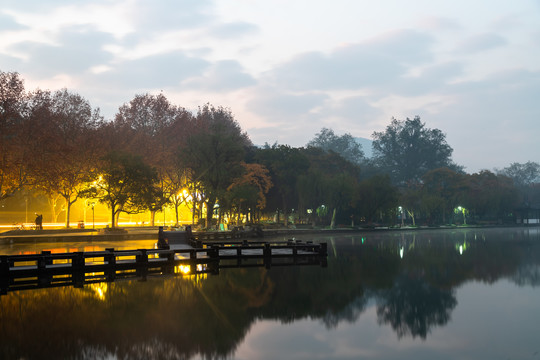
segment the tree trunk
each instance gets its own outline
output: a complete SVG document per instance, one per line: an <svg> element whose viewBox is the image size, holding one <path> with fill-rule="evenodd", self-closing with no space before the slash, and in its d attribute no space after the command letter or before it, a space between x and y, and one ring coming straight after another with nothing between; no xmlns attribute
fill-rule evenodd
<svg viewBox="0 0 540 360"><path fill-rule="evenodd" d="M157 211L156 210L152 210L151 213L151 225L152 227L155 226L155 216Z"/></svg>
<svg viewBox="0 0 540 360"><path fill-rule="evenodd" d="M117 227L115 225L115 214L116 216L115 206L112 206L111 209L111 227L113 228Z"/></svg>
<svg viewBox="0 0 540 360"><path fill-rule="evenodd" d="M68 228L70 227L70 214L71 204L66 198L66 210L65 223L65 227Z"/></svg>
<svg viewBox="0 0 540 360"><path fill-rule="evenodd" d="M415 226L415 219L414 212L408 211L407 211L412 220L412 225Z"/></svg>
<svg viewBox="0 0 540 360"><path fill-rule="evenodd" d="M216 200L215 198L209 198L207 203L206 216L206 226L205 226L207 229L211 227L212 226L213 210Z"/></svg>
<svg viewBox="0 0 540 360"><path fill-rule="evenodd" d="M175 225L176 227L179 226L179 214L178 207L179 205L177 201L175 201L175 215L176 221Z"/></svg>
<svg viewBox="0 0 540 360"><path fill-rule="evenodd" d="M335 228L335 222L336 212L336 208L334 208L331 220L330 228L333 229Z"/></svg>

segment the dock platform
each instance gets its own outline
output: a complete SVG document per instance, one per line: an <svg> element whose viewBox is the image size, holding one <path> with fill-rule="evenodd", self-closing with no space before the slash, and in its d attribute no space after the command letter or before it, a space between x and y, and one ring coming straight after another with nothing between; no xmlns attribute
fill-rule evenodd
<svg viewBox="0 0 540 360"><path fill-rule="evenodd" d="M70 286L81 287L85 284L94 282L113 281L117 278L134 277L145 280L147 275L164 274L194 274L203 273L218 274L220 268L248 267L264 267L300 265L315 265L326 266L327 250L326 243L317 244L297 241L277 242L249 242L245 241L205 242L199 242L200 247L183 246L178 248L156 249L116 250L110 247L104 251L60 253L42 252L38 254L22 255L0 255L0 296L10 291L60 286Z"/></svg>

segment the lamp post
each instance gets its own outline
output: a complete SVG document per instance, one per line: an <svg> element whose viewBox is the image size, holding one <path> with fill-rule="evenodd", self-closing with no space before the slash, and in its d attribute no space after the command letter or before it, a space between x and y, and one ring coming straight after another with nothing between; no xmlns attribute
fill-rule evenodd
<svg viewBox="0 0 540 360"><path fill-rule="evenodd" d="M92 229L95 229L95 218L94 213L95 215L94 211L95 203L93 202L91 203L92 211L92 215L93 225Z"/></svg>

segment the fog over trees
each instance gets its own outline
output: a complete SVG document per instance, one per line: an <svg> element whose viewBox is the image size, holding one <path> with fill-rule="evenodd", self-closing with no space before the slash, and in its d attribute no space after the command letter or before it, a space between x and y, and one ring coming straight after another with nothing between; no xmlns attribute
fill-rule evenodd
<svg viewBox="0 0 540 360"><path fill-rule="evenodd" d="M193 222L209 228L226 221L230 224L268 220L285 224L307 224L321 226L429 225L514 222L516 207L532 207L540 205L540 166L537 162L513 163L506 168L469 174L452 160L452 149L442 130L429 128L419 116L404 120L392 119L384 131L373 133L373 158L366 158L362 148L350 133L339 135L329 128L323 128L303 147L297 148L282 144L255 146L236 120L232 111L226 107L203 104L195 114L170 102L165 95L137 94L130 102L120 105L114 119L107 120L81 96L66 89L53 92L46 90L25 91L23 79L16 73L0 71L0 202L24 193L47 197L50 209L49 220L56 222L61 212L68 228L71 206L78 201L100 201L110 209L110 226L116 226L119 213L151 212L153 222L155 214L166 207L175 209L177 224L179 207L183 204L190 208Z"/></svg>

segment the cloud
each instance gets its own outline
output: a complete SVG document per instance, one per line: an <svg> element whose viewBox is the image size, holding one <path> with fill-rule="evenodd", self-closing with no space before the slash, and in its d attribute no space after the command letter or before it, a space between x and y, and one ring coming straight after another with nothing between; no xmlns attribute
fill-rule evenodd
<svg viewBox="0 0 540 360"><path fill-rule="evenodd" d="M0 13L0 31L13 30L21 30L27 27L17 22L13 17L6 14L4 14Z"/></svg>
<svg viewBox="0 0 540 360"><path fill-rule="evenodd" d="M260 30L257 25L246 22L235 22L231 23L219 24L212 28L209 33L215 38L226 39L233 39L248 35L257 34Z"/></svg>
<svg viewBox="0 0 540 360"><path fill-rule="evenodd" d="M111 40L111 35L97 32L91 32L85 27L80 27L76 26L69 29L57 39L57 44L53 45L33 42L24 42L12 46L12 50L25 54L29 58L19 64L22 70L37 77L44 77L53 76L60 73L70 73L74 74L86 71L94 65L103 63L108 61L113 57L109 54L102 51L102 46Z"/></svg>
<svg viewBox="0 0 540 360"><path fill-rule="evenodd" d="M312 52L301 54L290 61L279 66L268 74L270 81L276 84L282 84L286 87L293 90L301 90L318 89L322 90L341 89L360 89L368 87L379 87L390 84L406 73L408 64L420 64L431 60L430 46L432 42L431 36L415 31L401 30L382 35L367 42L347 45L336 49L328 55L321 52Z"/></svg>
<svg viewBox="0 0 540 360"><path fill-rule="evenodd" d="M157 33L169 29L185 29L199 27L213 23L214 17L211 11L213 2L210 0L176 0L172 2L168 0L157 0L151 1L141 0L137 0L125 5L125 8L129 10L129 15L133 20L136 30L142 34L150 32Z"/></svg>
<svg viewBox="0 0 540 360"><path fill-rule="evenodd" d="M540 72L535 72L523 70L514 70L497 74L481 81L456 84L452 90L457 99L455 103L448 106L433 116L435 120L435 125L448 134L449 143L455 149L454 158L456 162L465 164L474 171L478 169L489 169L506 166L512 162L525 162L529 160L538 161L537 157L540 152L540 144L536 136L540 131L540 109L535 105L540 91Z"/></svg>
<svg viewBox="0 0 540 360"><path fill-rule="evenodd" d="M442 63L426 66L419 69L417 74L403 77L396 82L396 86L392 89L388 89L394 94L404 95L413 97L426 94L431 92L440 93L446 93L448 90L449 83L464 73L464 64L456 61Z"/></svg>
<svg viewBox="0 0 540 360"><path fill-rule="evenodd" d="M151 56L129 61L125 61L115 65L112 70L102 73L97 76L97 81L101 83L107 83L121 88L142 89L148 90L157 88L176 87L180 86L181 82L195 75L201 76L206 69L211 65L203 59L188 56L183 51L175 51L170 53Z"/></svg>
<svg viewBox="0 0 540 360"><path fill-rule="evenodd" d="M321 104L328 98L326 94L318 93L294 94L281 92L274 89L262 89L255 94L247 104L247 108L251 111L262 114L265 118L272 119L272 123L289 123L293 119L304 116Z"/></svg>
<svg viewBox="0 0 540 360"><path fill-rule="evenodd" d="M489 34L483 34L477 35L470 37L461 43L458 47L457 51L461 53L477 53L489 50L503 46L507 44L507 42L502 36L495 34L491 33Z"/></svg>
<svg viewBox="0 0 540 360"><path fill-rule="evenodd" d="M238 61L232 60L223 60L225 61L220 61L211 66L208 72L199 78L192 78L184 81L182 85L191 88L195 89L220 92L225 91L231 91L256 84L256 80L244 70Z"/></svg>

